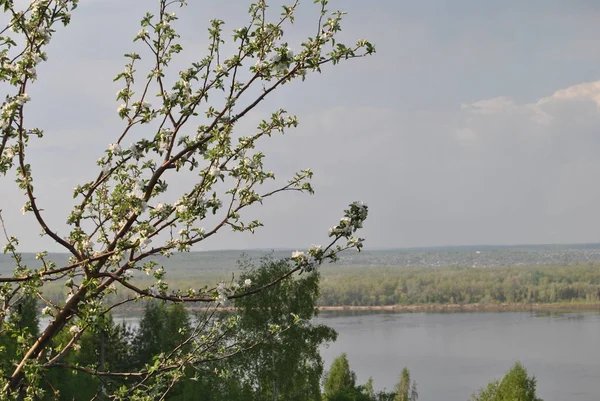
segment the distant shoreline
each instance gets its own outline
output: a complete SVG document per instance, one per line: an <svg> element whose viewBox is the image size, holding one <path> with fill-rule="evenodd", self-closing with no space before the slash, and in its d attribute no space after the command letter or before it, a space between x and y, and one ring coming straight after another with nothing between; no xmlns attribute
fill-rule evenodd
<svg viewBox="0 0 600 401"><path fill-rule="evenodd" d="M376 312L381 311L402 313L427 312L433 313L452 312L525 312L530 311L537 312L548 311L563 312L586 311L600 311L600 302L596 303L585 303L548 303L526 304L517 303L493 304L425 304L403 305L356 306L317 306L316 309L323 312L368 311ZM223 312L231 312L236 310L232 307L218 307L217 310ZM189 307L188 310L201 310L205 308L193 307ZM137 310L142 310L142 308L134 308Z"/></svg>
<svg viewBox="0 0 600 401"><path fill-rule="evenodd" d="M321 311L382 311L405 312L510 312L533 311L600 311L600 303L559 303L525 304L515 303L517 304L504 303L506 304L439 304L391 305L369 306L320 306L316 308Z"/></svg>

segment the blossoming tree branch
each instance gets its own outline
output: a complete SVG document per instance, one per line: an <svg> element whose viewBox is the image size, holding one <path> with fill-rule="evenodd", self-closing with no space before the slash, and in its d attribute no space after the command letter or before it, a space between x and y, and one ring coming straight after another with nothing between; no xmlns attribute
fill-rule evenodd
<svg viewBox="0 0 600 401"><path fill-rule="evenodd" d="M15 268L12 276L0 276L0 332L18 337L19 351L9 370L0 371L1 396L36 400L39 383L49 369L69 369L100 377L127 377L136 379L109 395L112 399L147 399L158 390L166 394L187 367L224 358L254 346L240 338L233 344L225 341L235 329L235 318L226 319L221 325L210 324L216 306L261 292L294 274L312 270L325 261L334 261L342 250L362 247L362 239L355 236L367 216L367 206L359 202L352 203L329 233L330 242L290 254L288 273L266 285L256 286L249 280L232 280L201 288L172 288L167 280L168 264L161 266L152 257L186 251L225 228L240 232L253 231L262 225L260 221L244 219L244 210L268 203L268 198L290 191L312 193L310 169L301 171L282 183L262 167L265 155L255 148L260 142L297 125L299 120L282 109L275 110L251 132L237 132L238 122L252 113L259 103L284 85L320 71L322 66L375 53L374 47L364 39L351 46L336 41L344 12L329 12L326 0L315 1L318 12L314 22L314 34L301 43L288 43L284 38L284 27L293 24L298 1L283 7L274 20L265 0L250 5L248 23L230 33L222 31L224 21L211 20L208 31L210 44L204 57L172 75L178 55L184 50L178 41L176 12L186 4L181 0L157 0L155 13L143 15L140 32L133 38L135 52L127 53L125 67L114 79L122 85L116 96L123 130L115 133L103 156L97 162L97 175L74 188L75 205L66 219L70 231L61 233L47 223L43 193L37 193L28 148L32 142L45 140L43 128L28 124L29 88L44 77L35 73L38 65L52 62L52 55L45 52L57 29L66 29L72 18L77 18L77 0L33 0L29 3L0 0L8 24L0 32L0 77L7 91L0 114L0 174L17 177L14 188L23 194L22 214L33 214L44 235L70 254L69 264L57 265L40 249L36 265L25 265L19 249L19 239L11 235L11 227L1 220L5 243L4 252L12 256ZM150 298L179 303L203 303L214 311L198 322L186 342L139 371L101 371L93 367L71 366L64 361L86 330L93 330L100 317L121 304ZM22 335L9 318L12 306L25 296L35 296L50 320L38 337ZM44 286L51 281L65 282L65 301L56 304L44 297ZM187 189L179 192L171 185L181 174L196 176ZM139 286L134 278L139 271L155 277L152 286ZM127 291L134 295L118 303L109 303L108 293ZM59 333L68 331L70 340L58 346L51 345ZM235 47L233 54L223 54L225 45ZM272 327L272 335L286 328ZM3 193L13 184L3 182Z"/></svg>

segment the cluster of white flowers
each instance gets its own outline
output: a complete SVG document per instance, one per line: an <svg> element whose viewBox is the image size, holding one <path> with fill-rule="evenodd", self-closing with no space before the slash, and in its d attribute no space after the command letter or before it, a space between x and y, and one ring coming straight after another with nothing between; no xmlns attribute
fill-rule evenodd
<svg viewBox="0 0 600 401"><path fill-rule="evenodd" d="M49 43L51 36L50 37L50 32L51 32L49 27L39 26L36 31L32 32L32 36L36 41L39 45L44 45Z"/></svg>
<svg viewBox="0 0 600 401"><path fill-rule="evenodd" d="M143 236L138 239L139 246L142 250L148 247L151 242L152 244L152 240L150 238L144 237Z"/></svg>
<svg viewBox="0 0 600 401"><path fill-rule="evenodd" d="M132 143L128 148L132 157L137 160L142 156L140 149L138 148L136 143Z"/></svg>
<svg viewBox="0 0 600 401"><path fill-rule="evenodd" d="M38 12L49 3L47 0L31 0L31 9L33 13L37 13Z"/></svg>
<svg viewBox="0 0 600 401"><path fill-rule="evenodd" d="M149 291L150 295L155 296L155 297L160 295L160 292L156 286L151 286L149 289Z"/></svg>
<svg viewBox="0 0 600 401"><path fill-rule="evenodd" d="M44 316L51 315L53 310L51 307L47 306L43 308L41 312L43 317Z"/></svg>
<svg viewBox="0 0 600 401"><path fill-rule="evenodd" d="M13 64L6 62L2 65L3 69L8 70L12 72L16 73L19 71L19 67L17 64Z"/></svg>
<svg viewBox="0 0 600 401"><path fill-rule="evenodd" d="M348 238L352 233L361 228L364 221L367 217L368 211L368 207L362 202L355 202L351 204L349 209L345 211L345 216L340 219L340 224L329 229L329 235L331 236L340 235Z"/></svg>
<svg viewBox="0 0 600 401"><path fill-rule="evenodd" d="M31 100L31 99L29 95L24 93L16 97L15 101L18 105L22 105Z"/></svg>
<svg viewBox="0 0 600 401"><path fill-rule="evenodd" d="M293 60L294 54L292 49L288 48L284 54L279 52L274 55L271 60L274 70L278 73L284 73L288 69L290 65Z"/></svg>
<svg viewBox="0 0 600 401"><path fill-rule="evenodd" d="M146 29L142 28L139 32L136 38L140 39L144 39L149 37L149 33Z"/></svg>
<svg viewBox="0 0 600 401"><path fill-rule="evenodd" d="M316 253L309 251L308 254L304 252L300 251L292 252L291 258L297 265L306 269L310 269L314 268L314 265L319 261L315 257Z"/></svg>
<svg viewBox="0 0 600 401"><path fill-rule="evenodd" d="M126 104L122 104L117 108L117 112L120 117L123 118L127 117L129 113L129 109Z"/></svg>
<svg viewBox="0 0 600 401"><path fill-rule="evenodd" d="M187 212L188 208L183 198L180 198L175 204L176 209L177 213L181 213L182 214Z"/></svg>
<svg viewBox="0 0 600 401"><path fill-rule="evenodd" d="M220 166L211 166L209 171L209 175L213 177L218 177L222 176L222 173L220 168L218 167Z"/></svg>
<svg viewBox="0 0 600 401"><path fill-rule="evenodd" d="M160 131L160 138L158 143L158 147L160 152L164 152L168 150L171 141L172 131L167 128Z"/></svg>
<svg viewBox="0 0 600 401"><path fill-rule="evenodd" d="M105 175L109 174L112 167L111 162L109 161L105 161L107 162L103 164L101 170L102 174Z"/></svg>
<svg viewBox="0 0 600 401"><path fill-rule="evenodd" d="M121 153L122 151L120 144L116 143L112 143L110 144L109 145L108 150L112 153L117 155Z"/></svg>
<svg viewBox="0 0 600 401"><path fill-rule="evenodd" d="M215 301L221 304L226 304L228 300L228 296L233 295L233 291L232 290L227 288L223 282L221 282L216 286L217 296L215 297Z"/></svg>
<svg viewBox="0 0 600 401"><path fill-rule="evenodd" d="M80 332L80 328L78 326L74 325L69 328L69 332L73 335L75 335L79 333Z"/></svg>
<svg viewBox="0 0 600 401"><path fill-rule="evenodd" d="M336 226L329 228L329 232L330 236L333 235L344 235L344 236L352 234L352 230L351 221L349 218L345 217L340 220L340 224Z"/></svg>
<svg viewBox="0 0 600 401"><path fill-rule="evenodd" d="M216 71L218 74L222 74L226 72L227 70L227 68L222 64L218 64L216 68Z"/></svg>
<svg viewBox="0 0 600 401"><path fill-rule="evenodd" d="M178 98L179 94L178 91L174 91L170 93L165 92L165 96L172 102L175 102Z"/></svg>
<svg viewBox="0 0 600 401"><path fill-rule="evenodd" d="M140 180L136 180L129 194L131 198L141 199L144 197L144 193L143 189L144 185L142 181Z"/></svg>
<svg viewBox="0 0 600 401"><path fill-rule="evenodd" d="M217 296L213 299L221 305L225 305L228 301L230 296L234 295L236 290L242 287L246 288L251 286L253 280L249 279L245 279L241 287L239 283L232 283L229 288L223 281L219 283L216 288Z"/></svg>

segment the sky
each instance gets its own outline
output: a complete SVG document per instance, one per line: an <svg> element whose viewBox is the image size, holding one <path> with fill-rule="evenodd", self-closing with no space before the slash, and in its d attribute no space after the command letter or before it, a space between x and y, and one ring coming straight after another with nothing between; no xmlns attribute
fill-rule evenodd
<svg viewBox="0 0 600 401"><path fill-rule="evenodd" d="M280 90L236 128L243 132L279 106L299 116L299 128L261 144L268 165L283 181L298 169L310 167L314 172L315 195L285 194L251 210L247 217L258 218L266 225L254 234L223 232L193 249L302 248L326 241L328 228L338 222L343 209L355 199L368 203L370 215L361 233L367 249L464 245L600 242L600 27L600 1L516 1L353 1L331 0L328 8L348 11L340 38L350 42L365 38L376 44L377 55L340 64ZM35 176L36 196L52 229L63 236L67 234L66 218L73 203L71 188L98 175L96 160L117 137L123 123L117 118L115 94L121 87L111 79L124 67L123 53L145 50L130 40L138 33L141 15L156 8L157 1L83 0L73 14L72 24L56 33L48 50L49 60L38 68L38 80L31 88L31 122L47 131L44 139L31 144L30 160ZM227 33L245 23L249 1L197 1L178 11L184 51L174 64L181 69L206 53L208 18L224 19ZM47 238L41 236L32 216L19 213L25 200L10 177L0 177L0 203L9 233L20 238L22 251L61 250ZM296 25L286 30L293 49L313 30L317 8L307 0L302 2Z"/></svg>

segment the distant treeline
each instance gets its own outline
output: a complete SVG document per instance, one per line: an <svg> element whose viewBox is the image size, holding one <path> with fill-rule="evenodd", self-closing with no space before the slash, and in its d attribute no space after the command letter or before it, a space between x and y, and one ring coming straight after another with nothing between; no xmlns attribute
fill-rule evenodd
<svg viewBox="0 0 600 401"><path fill-rule="evenodd" d="M398 305L454 304L490 304L513 303L525 304L530 303L548 304L555 303L600 303L600 265L569 266L469 268L428 268L327 266L321 270L321 294L318 306L375 306ZM231 279L231 272L219 275L216 271L195 273L185 280L177 279L172 280L173 288L187 289L213 285L220 279ZM65 298L65 287L58 283L53 283L45 289L46 296L57 303ZM134 294L122 289L116 294L111 294L110 302L122 300ZM142 288L152 285L151 277L144 274L134 281Z"/></svg>
<svg viewBox="0 0 600 401"><path fill-rule="evenodd" d="M532 303L581 302L600 302L600 266L580 266L465 268L357 268L329 269L322 276L320 306L369 306L392 305L446 304L455 304Z"/></svg>

